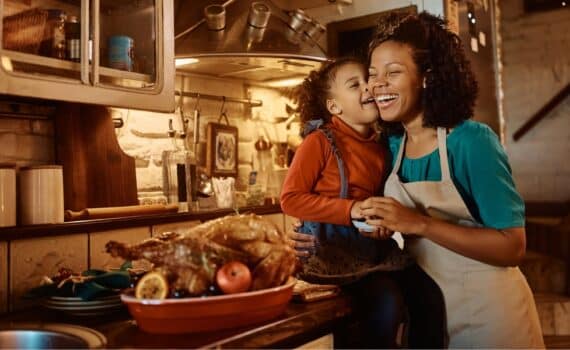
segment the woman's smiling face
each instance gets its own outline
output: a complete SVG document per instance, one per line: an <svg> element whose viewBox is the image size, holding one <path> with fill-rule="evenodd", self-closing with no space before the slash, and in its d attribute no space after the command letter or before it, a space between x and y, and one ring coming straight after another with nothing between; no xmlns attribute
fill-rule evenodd
<svg viewBox="0 0 570 350"><path fill-rule="evenodd" d="M376 99L376 103L380 112L380 116L384 121L395 122L406 122L416 118L420 115L422 108L421 102L422 84L422 80L412 56L413 50L409 45L392 41L385 41L373 50L370 61L368 84Z"/></svg>

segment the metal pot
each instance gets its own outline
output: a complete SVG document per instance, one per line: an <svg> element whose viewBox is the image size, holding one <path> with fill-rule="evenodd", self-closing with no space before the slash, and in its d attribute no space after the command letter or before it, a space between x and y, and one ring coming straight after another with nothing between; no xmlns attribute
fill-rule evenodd
<svg viewBox="0 0 570 350"><path fill-rule="evenodd" d="M216 4L205 6L204 10L204 14L207 24L209 30L221 30L225 28L226 13L224 6Z"/></svg>
<svg viewBox="0 0 570 350"><path fill-rule="evenodd" d="M305 27L310 20L310 18L306 15L304 11L300 9L298 9L291 13L291 17L289 22L288 25L296 32L302 32L304 27Z"/></svg>
<svg viewBox="0 0 570 350"><path fill-rule="evenodd" d="M250 7L249 15L248 20L249 25L258 28L264 28L267 26L271 13L270 9L267 5L262 2L253 2Z"/></svg>

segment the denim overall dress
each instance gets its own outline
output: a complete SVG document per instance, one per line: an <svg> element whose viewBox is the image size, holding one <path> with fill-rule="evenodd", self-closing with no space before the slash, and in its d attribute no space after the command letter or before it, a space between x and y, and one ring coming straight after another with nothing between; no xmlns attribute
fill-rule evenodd
<svg viewBox="0 0 570 350"><path fill-rule="evenodd" d="M388 271L399 270L413 263L410 257L401 251L393 239L379 240L365 237L353 226L308 221L304 221L298 232L310 234L316 238L316 245L310 256L303 260L303 269L299 276L303 280L315 283L324 283L345 284L353 282L374 271ZM336 144L331 130L322 126L322 123L314 123L304 130L305 135L315 130L324 134L331 146L338 165L340 177L340 189L339 198L347 199L348 195L348 182L342 157Z"/></svg>

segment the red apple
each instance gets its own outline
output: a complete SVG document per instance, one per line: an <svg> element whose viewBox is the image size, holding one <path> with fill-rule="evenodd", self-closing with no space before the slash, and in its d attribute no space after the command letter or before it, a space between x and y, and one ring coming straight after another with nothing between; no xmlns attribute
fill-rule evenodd
<svg viewBox="0 0 570 350"><path fill-rule="evenodd" d="M216 273L216 282L221 291L225 294L230 294L244 292L248 291L251 285L252 279L251 273L248 267L244 264L238 261L231 261L220 267Z"/></svg>

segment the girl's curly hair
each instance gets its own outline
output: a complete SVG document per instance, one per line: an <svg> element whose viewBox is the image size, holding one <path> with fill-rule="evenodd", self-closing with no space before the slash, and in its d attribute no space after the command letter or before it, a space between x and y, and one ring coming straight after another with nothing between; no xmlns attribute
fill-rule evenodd
<svg viewBox="0 0 570 350"><path fill-rule="evenodd" d="M326 105L326 101L330 96L330 91L332 84L336 77L336 74L340 67L350 63L355 63L365 66L362 61L354 57L343 57L323 64L320 69L311 71L308 76L304 79L302 84L297 87L293 92L293 99L298 103L298 110L303 127L302 131L309 121L313 120L322 119L325 124L331 121L332 115L328 110Z"/></svg>
<svg viewBox="0 0 570 350"><path fill-rule="evenodd" d="M420 73L425 76L425 87L423 91L422 102L424 113L423 126L428 127L441 127L452 128L462 121L473 117L473 110L477 96L478 86L468 60L465 55L461 42L458 36L446 28L445 20L424 11L416 15L412 15L400 12L394 12L379 21L375 34L369 46L368 59L369 64L373 50L385 41L393 41L409 45L413 51L413 59ZM400 123L388 123L382 122L383 128L389 132L401 133L403 129Z"/></svg>

